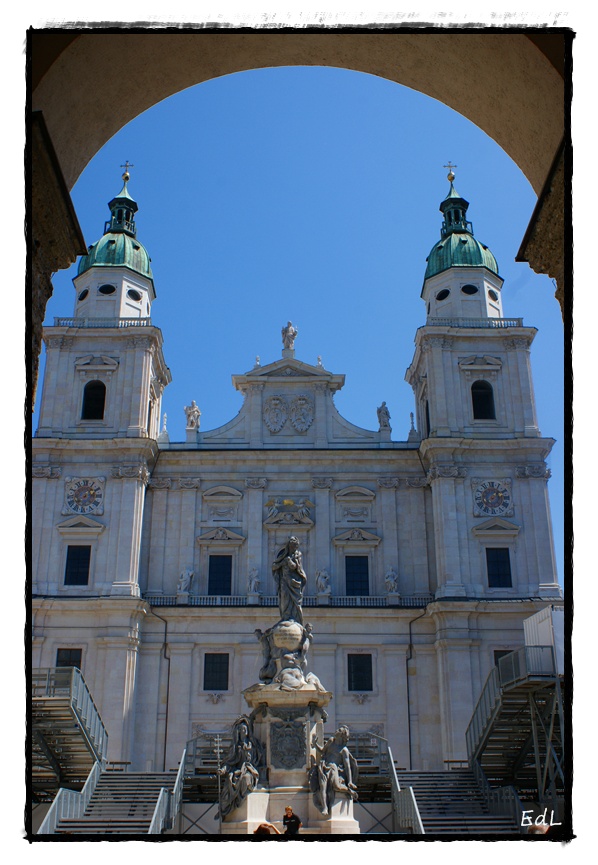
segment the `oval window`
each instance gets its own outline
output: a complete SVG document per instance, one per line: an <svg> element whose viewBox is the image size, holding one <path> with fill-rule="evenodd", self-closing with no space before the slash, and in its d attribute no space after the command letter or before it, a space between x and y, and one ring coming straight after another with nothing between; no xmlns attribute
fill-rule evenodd
<svg viewBox="0 0 598 865"><path fill-rule="evenodd" d="M82 301L87 297L89 293L88 289L83 289L85 290L82 290L78 297L78 301Z"/></svg>
<svg viewBox="0 0 598 865"><path fill-rule="evenodd" d="M498 301L498 296L496 292L494 290L490 289L488 292L489 297L494 301Z"/></svg>
<svg viewBox="0 0 598 865"><path fill-rule="evenodd" d="M467 284L467 285L462 286L461 291L466 294L468 295L472 295L478 293L479 289L475 286L471 284Z"/></svg>
<svg viewBox="0 0 598 865"><path fill-rule="evenodd" d="M439 291L437 295L436 296L436 300L438 301L442 301L448 297L450 293L450 290L446 289L442 289L444 290Z"/></svg>
<svg viewBox="0 0 598 865"><path fill-rule="evenodd" d="M138 302L141 300L142 296L140 292L136 290L130 288L127 292L127 297L128 297L134 301Z"/></svg>
<svg viewBox="0 0 598 865"><path fill-rule="evenodd" d="M116 286L105 284L99 287L98 292L104 295L110 295L116 292Z"/></svg>

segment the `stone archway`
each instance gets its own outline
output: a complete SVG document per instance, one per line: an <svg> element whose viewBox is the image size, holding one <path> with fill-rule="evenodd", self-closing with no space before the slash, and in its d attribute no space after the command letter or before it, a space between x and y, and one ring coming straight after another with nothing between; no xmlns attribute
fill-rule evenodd
<svg viewBox="0 0 598 865"><path fill-rule="evenodd" d="M32 198L33 358L38 356L45 303L52 292L51 273L68 266L86 249L68 193L84 168L111 136L137 115L176 92L215 77L258 68L293 65L342 67L386 78L436 98L477 124L511 156L541 198L517 258L557 280L562 303L563 280L563 145L565 122L565 83L563 75L566 36L561 33L532 37L516 32L481 33L446 31L434 33L282 33L268 32L113 32L53 33L40 30L31 32L31 104L35 118L31 133L33 180Z"/></svg>

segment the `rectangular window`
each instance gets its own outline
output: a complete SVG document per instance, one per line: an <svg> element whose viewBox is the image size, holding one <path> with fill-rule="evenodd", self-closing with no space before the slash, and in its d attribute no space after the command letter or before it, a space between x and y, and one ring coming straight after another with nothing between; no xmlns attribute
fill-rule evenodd
<svg viewBox="0 0 598 865"><path fill-rule="evenodd" d="M232 556L228 555L210 555L209 560L208 583L208 595L231 595L232 577Z"/></svg>
<svg viewBox="0 0 598 865"><path fill-rule="evenodd" d="M58 648L56 655L56 667L76 667L81 670L82 654L82 649L78 648Z"/></svg>
<svg viewBox="0 0 598 865"><path fill-rule="evenodd" d="M508 588L512 587L511 569L510 562L510 552L508 548L486 548L486 554L488 578L488 586L494 588Z"/></svg>
<svg viewBox="0 0 598 865"><path fill-rule="evenodd" d="M89 578L91 551L91 546L79 545L69 545L67 549L67 554L64 584L68 586L79 586L88 585Z"/></svg>
<svg viewBox="0 0 598 865"><path fill-rule="evenodd" d="M204 659L204 690L211 691L228 690L229 659L229 655L225 653L206 653Z"/></svg>
<svg viewBox="0 0 598 865"><path fill-rule="evenodd" d="M368 556L358 555L345 556L346 588L346 596L369 596L369 565Z"/></svg>
<svg viewBox="0 0 598 865"><path fill-rule="evenodd" d="M361 692L373 690L372 655L368 654L348 654L348 690Z"/></svg>

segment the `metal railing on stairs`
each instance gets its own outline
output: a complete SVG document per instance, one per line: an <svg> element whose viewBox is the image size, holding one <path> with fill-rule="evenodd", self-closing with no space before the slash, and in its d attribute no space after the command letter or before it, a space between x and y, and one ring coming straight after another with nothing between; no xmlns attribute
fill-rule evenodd
<svg viewBox="0 0 598 865"><path fill-rule="evenodd" d="M487 679L466 732L466 742L469 761L480 787L494 810L498 808L520 817L522 809L517 791L527 800L530 796L542 803L556 803L564 784L563 745L564 723L561 684L553 646L526 646L501 658Z"/></svg>
<svg viewBox="0 0 598 865"><path fill-rule="evenodd" d="M57 827L61 820L81 818L84 814L101 774L102 768L100 762L96 762L93 767L82 790L78 792L64 788L60 788L37 833L38 835L55 834Z"/></svg>
<svg viewBox="0 0 598 865"><path fill-rule="evenodd" d="M384 767L388 773L391 788L392 824L392 832L398 834L425 834L415 795L412 787L401 787L396 771L394 760L388 740L370 731L366 736L375 738L380 743L380 768Z"/></svg>
<svg viewBox="0 0 598 865"><path fill-rule="evenodd" d="M477 753L493 723L501 702L503 691L532 678L548 678L553 679L557 677L553 646L526 646L501 658L497 666L492 669L487 679L466 731L466 744L470 762Z"/></svg>
<svg viewBox="0 0 598 865"><path fill-rule="evenodd" d="M106 757L108 742L108 734L90 692L80 671L75 667L59 667L55 668L33 668L31 677L33 706L41 698L60 698L68 700L73 711L80 723L80 728L87 741L90 750L98 761L102 761Z"/></svg>

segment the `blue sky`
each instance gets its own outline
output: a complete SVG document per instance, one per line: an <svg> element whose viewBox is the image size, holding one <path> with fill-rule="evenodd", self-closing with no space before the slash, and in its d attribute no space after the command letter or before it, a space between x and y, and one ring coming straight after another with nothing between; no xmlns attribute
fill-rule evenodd
<svg viewBox="0 0 598 865"><path fill-rule="evenodd" d="M541 432L558 440L548 462L554 474L549 484L560 576L563 572L563 324L551 280L514 261L536 200L530 184L506 154L480 130L441 103L385 79L340 69L295 67L251 71L215 79L174 96L139 116L110 140L83 173L71 193L87 244L101 237L109 199L121 189L121 163L133 162L129 191L138 202L137 235L150 252L157 293L151 320L163 330L165 357L174 378L163 399L171 441L184 441L184 407L194 398L202 411L201 428L209 430L230 420L241 407L241 398L231 385L231 374L249 371L258 354L263 365L281 357L280 327L290 318L299 329L295 356L312 364L320 354L327 370L346 374L346 385L335 401L339 410L352 424L376 428L376 406L387 400L395 440L405 440L415 401L403 375L412 358L415 330L425 322L425 308L420 296L426 257L439 236L441 216L437 207L448 191L446 162L457 164L455 187L470 202L469 215L476 237L492 249L504 281L504 314L539 329L531 354ZM46 321L73 313L73 269L56 274Z"/></svg>

